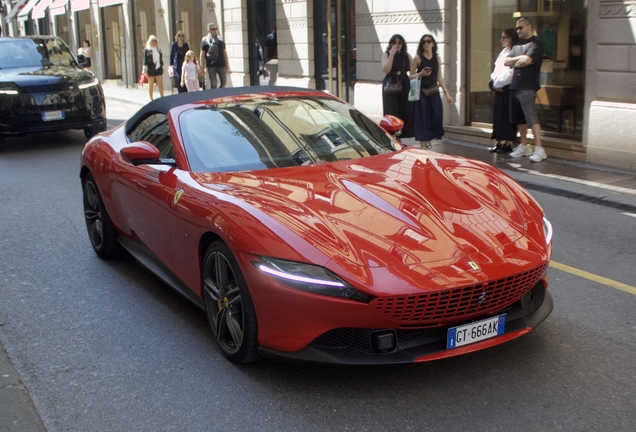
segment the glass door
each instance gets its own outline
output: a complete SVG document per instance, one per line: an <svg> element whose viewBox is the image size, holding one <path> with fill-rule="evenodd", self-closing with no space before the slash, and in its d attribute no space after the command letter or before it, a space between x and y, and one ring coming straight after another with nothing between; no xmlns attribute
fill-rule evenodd
<svg viewBox="0 0 636 432"><path fill-rule="evenodd" d="M314 3L315 11L315 25L314 40L319 42L314 44L315 48L315 76L317 89L329 91L328 92L353 104L353 89L356 79L356 57L355 2L343 0L318 0Z"/></svg>

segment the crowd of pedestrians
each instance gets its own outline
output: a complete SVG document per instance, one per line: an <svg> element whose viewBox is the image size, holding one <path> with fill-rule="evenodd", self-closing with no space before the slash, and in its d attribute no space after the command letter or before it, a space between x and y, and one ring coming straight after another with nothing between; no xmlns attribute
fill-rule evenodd
<svg viewBox="0 0 636 432"><path fill-rule="evenodd" d="M508 153L512 158L527 156L535 163L548 158L541 144L541 127L535 105L536 93L540 88L539 79L544 52L543 43L534 33L533 22L527 17L520 17L516 23L516 27L504 30L500 38L502 49L496 60L489 85L494 94L492 111L493 123L492 138L496 144L489 150L494 153ZM408 138L414 137L422 148L431 148L431 141L444 136L442 91L446 103L450 105L453 101L444 79L436 39L430 34L422 35L413 58L407 51L407 43L399 33L391 37L381 60L381 66L384 73L382 101L384 115L393 115L403 120L404 124L401 137ZM208 23L208 34L201 39L198 63L195 53L190 47L183 32L178 32L171 46L169 74L179 92L196 91L200 89L198 76L207 74L211 88L221 88L226 87L230 66L224 39L219 35L219 27L214 23ZM164 72L162 53L157 46L157 37L150 35L144 51L144 72L147 76L150 99L153 100L153 87L156 80L161 97L164 93L162 77ZM261 46L257 43L259 56L259 75L269 76L269 85L275 85L278 68L276 26L265 40L264 56ZM534 137L534 152L528 145L527 132L530 127ZM517 134L521 143L513 150L511 144L517 140Z"/></svg>
<svg viewBox="0 0 636 432"><path fill-rule="evenodd" d="M184 32L178 31L171 46L168 73L179 93L201 90L198 76L205 76L206 70L211 88L224 88L227 83L227 77L230 72L230 65L224 40L219 34L219 27L214 23L208 23L208 34L201 39L198 61L196 54L190 47ZM162 50L157 46L157 39L155 35L150 35L144 50L143 69L140 83L147 82L150 99L154 97L154 84L156 83L162 97L164 94L162 78L164 73ZM266 38L264 58L262 62L262 71L269 80L269 85L275 85L278 67L276 26ZM263 55L259 44L259 57L261 60Z"/></svg>
<svg viewBox="0 0 636 432"><path fill-rule="evenodd" d="M500 153L509 153L512 158L527 156L534 162L539 162L548 158L541 142L541 127L535 105L536 93L540 86L539 79L544 52L543 43L534 33L532 21L527 17L520 17L516 23L516 27L504 30L501 36L502 50L495 63L495 68L491 76L490 87L493 92L493 135L496 144L489 151ZM396 116L405 122L401 135L405 138L415 137L422 148L430 148L432 139L441 139L444 134L443 121L443 107L440 88L448 105L453 103L441 70L441 60L437 53L437 43L431 34L424 34L419 41L416 54L412 59L408 53L404 38L398 33L390 38L388 46L382 57L381 66L385 76L383 80L383 114ZM532 130L534 138L534 152L529 148L527 136L528 127ZM521 143L513 151L512 143L516 141L518 132Z"/></svg>

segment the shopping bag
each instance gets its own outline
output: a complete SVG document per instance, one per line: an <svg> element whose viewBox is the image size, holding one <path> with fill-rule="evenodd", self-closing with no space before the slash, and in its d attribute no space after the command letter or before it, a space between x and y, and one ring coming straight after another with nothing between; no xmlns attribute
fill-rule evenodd
<svg viewBox="0 0 636 432"><path fill-rule="evenodd" d="M417 101L420 99L421 87L421 83L420 79L411 79L410 82L410 87L408 96L408 100L411 101Z"/></svg>
<svg viewBox="0 0 636 432"><path fill-rule="evenodd" d="M140 74L138 78L138 82L139 86L143 86L146 83L148 83L148 78L147 74L143 73L141 74Z"/></svg>

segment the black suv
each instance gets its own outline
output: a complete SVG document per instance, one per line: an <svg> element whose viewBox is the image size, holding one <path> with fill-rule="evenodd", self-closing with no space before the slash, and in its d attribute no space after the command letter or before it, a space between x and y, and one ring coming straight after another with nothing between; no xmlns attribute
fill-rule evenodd
<svg viewBox="0 0 636 432"><path fill-rule="evenodd" d="M92 72L81 68L87 61L81 54L75 57L63 40L54 36L28 36L15 38L0 38L0 137L26 133L73 129L82 129L88 138L106 129L106 113L104 95L100 84Z"/></svg>

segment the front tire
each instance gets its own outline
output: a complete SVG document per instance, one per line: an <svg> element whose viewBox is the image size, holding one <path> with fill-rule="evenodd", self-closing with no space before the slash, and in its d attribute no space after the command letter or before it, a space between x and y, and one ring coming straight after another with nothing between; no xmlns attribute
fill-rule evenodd
<svg viewBox="0 0 636 432"><path fill-rule="evenodd" d="M95 125L88 127L84 129L85 136L87 140L91 138L99 133L106 131L107 129L106 125L105 124L103 125Z"/></svg>
<svg viewBox="0 0 636 432"><path fill-rule="evenodd" d="M93 248L98 255L103 258L109 258L119 255L120 247L116 239L116 232L110 221L110 219L93 176L89 173L84 177L83 184L83 197L85 220L88 233Z"/></svg>
<svg viewBox="0 0 636 432"><path fill-rule="evenodd" d="M209 322L218 344L226 358L235 363L248 363L258 359L257 323L256 316L248 288L237 262L229 249L224 243L217 241L208 247L203 262L203 287L206 310Z"/></svg>

